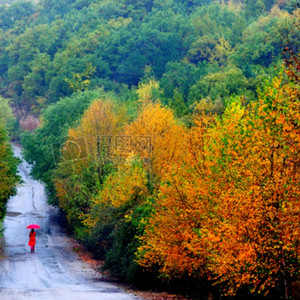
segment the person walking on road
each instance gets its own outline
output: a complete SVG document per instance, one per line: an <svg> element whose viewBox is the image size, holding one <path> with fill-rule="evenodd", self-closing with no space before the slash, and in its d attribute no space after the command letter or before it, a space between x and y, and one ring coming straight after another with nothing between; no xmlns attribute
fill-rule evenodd
<svg viewBox="0 0 300 300"><path fill-rule="evenodd" d="M29 239L28 246L32 247L31 248L31 253L33 253L35 248L36 240L36 233L34 229L31 229L30 233L29 234Z"/></svg>

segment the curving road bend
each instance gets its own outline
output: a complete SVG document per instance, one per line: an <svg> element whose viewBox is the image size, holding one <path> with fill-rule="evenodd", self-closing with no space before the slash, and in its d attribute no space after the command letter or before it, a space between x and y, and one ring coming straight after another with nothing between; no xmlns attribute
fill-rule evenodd
<svg viewBox="0 0 300 300"><path fill-rule="evenodd" d="M56 208L48 206L44 186L41 182L32 179L29 175L30 165L23 161L19 166L19 172L24 182L18 186L16 195L10 198L7 207L7 215L4 221L5 257L0 262L0 299L7 300L31 299L52 300L81 300L85 299L102 300L134 300L141 299L134 295L126 293L112 284L101 281L101 276L78 258L72 247L71 240L62 230L55 220ZM38 223L41 227L37 232L36 253L30 253L30 248L27 244L29 231L26 227L32 223ZM14 147L15 155L22 159L19 147Z"/></svg>

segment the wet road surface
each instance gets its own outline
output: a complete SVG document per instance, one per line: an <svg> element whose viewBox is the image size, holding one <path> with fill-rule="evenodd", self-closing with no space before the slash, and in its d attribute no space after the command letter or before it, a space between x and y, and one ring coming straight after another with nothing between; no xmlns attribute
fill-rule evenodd
<svg viewBox="0 0 300 300"><path fill-rule="evenodd" d="M19 166L19 172L24 182L18 186L16 195L10 198L7 207L7 215L4 221L5 256L0 262L0 299L7 300L31 299L52 300L96 300L100 299L105 300L135 300L140 298L121 290L112 284L102 281L100 275L79 259L77 255L72 249L72 241L64 232L56 221L56 208L48 206L44 186L41 182L32 179L29 175L30 165L23 161ZM31 253L28 244L29 229L26 229L27 225L33 223L38 223L42 228L37 230L37 236L36 253ZM20 149L14 147L15 155L21 158Z"/></svg>

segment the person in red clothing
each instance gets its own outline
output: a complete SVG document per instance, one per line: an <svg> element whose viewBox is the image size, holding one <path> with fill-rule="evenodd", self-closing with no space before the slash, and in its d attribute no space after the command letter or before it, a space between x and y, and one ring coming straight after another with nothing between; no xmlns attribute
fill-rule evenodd
<svg viewBox="0 0 300 300"><path fill-rule="evenodd" d="M36 233L33 228L32 230L31 228L31 230L29 234L29 239L28 246L32 247L31 248L31 253L33 253L35 248L36 240Z"/></svg>

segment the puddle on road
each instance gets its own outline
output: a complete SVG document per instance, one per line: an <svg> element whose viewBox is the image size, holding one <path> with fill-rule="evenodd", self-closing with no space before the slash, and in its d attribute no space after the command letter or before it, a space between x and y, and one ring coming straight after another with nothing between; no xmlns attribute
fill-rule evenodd
<svg viewBox="0 0 300 300"><path fill-rule="evenodd" d="M17 212L6 212L6 216L11 217L16 217L22 214L23 213Z"/></svg>
<svg viewBox="0 0 300 300"><path fill-rule="evenodd" d="M34 212L30 212L29 214L28 212L28 215L33 216L37 218L46 218L46 217L41 215L41 214L37 212L38 213Z"/></svg>

